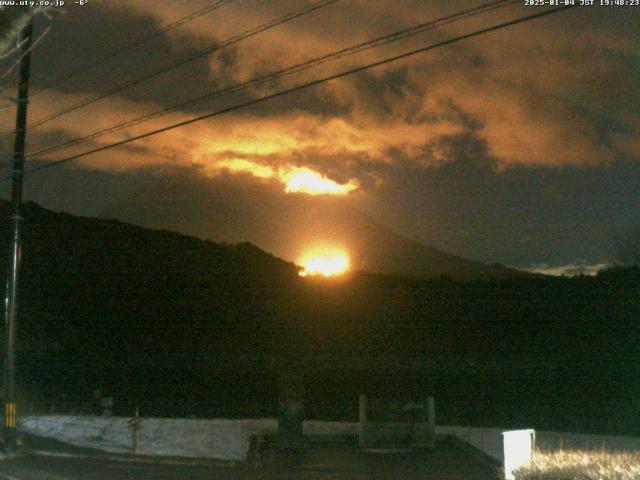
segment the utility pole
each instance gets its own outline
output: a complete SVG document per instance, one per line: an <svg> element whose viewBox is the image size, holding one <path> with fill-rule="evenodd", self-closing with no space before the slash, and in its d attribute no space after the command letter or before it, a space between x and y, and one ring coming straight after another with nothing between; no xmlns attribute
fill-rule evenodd
<svg viewBox="0 0 640 480"><path fill-rule="evenodd" d="M21 45L21 52L20 75L17 100L17 106L12 183L12 247L9 262L9 269L6 288L4 330L4 446L7 451L15 451L17 444L16 417L15 355L16 329L18 309L18 286L22 249L22 214L21 210L23 183L28 97L30 66L30 54L33 30L33 21L31 20L20 33L19 41Z"/></svg>

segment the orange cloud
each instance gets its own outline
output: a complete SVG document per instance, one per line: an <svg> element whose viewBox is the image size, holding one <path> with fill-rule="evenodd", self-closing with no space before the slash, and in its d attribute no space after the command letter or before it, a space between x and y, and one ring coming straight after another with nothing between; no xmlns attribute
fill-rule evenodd
<svg viewBox="0 0 640 480"><path fill-rule="evenodd" d="M215 170L226 170L232 173L249 173L255 177L264 179L273 178L275 174L274 170L269 166L261 165L251 161L242 159L231 159L227 160L221 160L211 167Z"/></svg>
<svg viewBox="0 0 640 480"><path fill-rule="evenodd" d="M244 159L225 159L217 162L209 167L214 172L227 171L233 173L248 173L255 177L263 179L278 179L285 187L285 193L303 193L311 195L345 195L359 187L355 180L351 180L345 184L341 184L309 168L303 168L292 166L281 167L277 169Z"/></svg>
<svg viewBox="0 0 640 480"><path fill-rule="evenodd" d="M610 162L619 155L637 157L639 149L633 135L603 131L596 118L602 111L617 119L632 115L640 104L639 79L625 71L632 57L624 55L634 47L632 23L622 13L610 11L597 22L588 22L585 11L568 12L432 52L292 96L251 109L221 116L78 160L76 166L116 171L162 165L197 166L207 175L227 171L277 181L286 186L296 170L313 172L300 185L328 183L322 188L352 191L362 184L357 163L369 162L371 166L401 163L409 167L456 161L452 153L440 147L443 139L470 134L482 142L501 169L516 165L596 165ZM215 54L208 62L211 78L218 84L227 84L301 61L354 43L453 12L452 3L416 0L369 2L356 0L337 4L252 38L232 49L228 58ZM299 1L258 2L236 1L168 35L171 42L183 48L187 33L196 48L227 37L300 7ZM31 152L51 142L51 136L62 132L74 138L159 109L164 105L138 98L111 97L42 127L29 135ZM437 39L522 14L526 9L512 7L496 14L429 32L411 40L344 60L341 66L368 61L426 44ZM134 11L152 17L158 24L167 24L203 6L205 2L189 2L128 0L107 2L103 8L118 14ZM87 146L71 148L47 157L52 160L191 118L195 113L177 112L95 140ZM36 120L86 97L52 92L41 95L30 107L30 117ZM336 66L326 66L307 74L303 79L334 71ZM273 91L274 85L246 93L250 96ZM215 110L232 102L225 100L205 108ZM290 86L296 79L291 78L282 83Z"/></svg>

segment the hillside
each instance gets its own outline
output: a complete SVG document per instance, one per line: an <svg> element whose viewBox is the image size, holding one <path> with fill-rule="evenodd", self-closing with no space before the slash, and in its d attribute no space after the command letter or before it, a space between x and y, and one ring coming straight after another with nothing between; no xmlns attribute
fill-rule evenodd
<svg viewBox="0 0 640 480"><path fill-rule="evenodd" d="M465 282L440 279L436 281L358 273L335 281L298 277L296 267L247 244L233 246L216 244L165 231L152 231L119 222L61 215L30 204L25 213L24 269L21 283L18 358L20 391L34 401L88 399L96 388L115 396L122 412L137 404L154 415L273 415L276 396L275 372L282 358L296 359L306 371L310 418L346 418L358 411L354 406L359 391L420 396L431 391L439 400L439 415L451 422L478 423L495 424L606 431L640 432L640 422L629 420L640 388L634 357L640 337L636 320L640 314L640 276L636 270L612 271L594 278L534 278ZM7 240L8 210L4 202L1 206L0 231ZM7 259L6 243L2 243L2 258Z"/></svg>
<svg viewBox="0 0 640 480"><path fill-rule="evenodd" d="M24 257L20 288L19 362L25 375L21 378L35 389L46 389L58 382L57 388L112 384L128 377L127 372L139 372L156 363L160 377L175 368L179 371L183 366L175 360L185 354L193 360L202 356L208 350L247 350L267 336L254 338L253 333L264 327L263 319L270 318L268 302L261 301L298 279L296 267L262 251L250 244L228 245L217 244L166 231L152 231L113 220L99 220L52 212L33 204L27 204L24 213ZM0 230L2 238L9 239L9 208L5 201L0 206ZM0 270L6 272L9 244L0 242ZM161 382L149 371L146 378L153 382Z"/></svg>

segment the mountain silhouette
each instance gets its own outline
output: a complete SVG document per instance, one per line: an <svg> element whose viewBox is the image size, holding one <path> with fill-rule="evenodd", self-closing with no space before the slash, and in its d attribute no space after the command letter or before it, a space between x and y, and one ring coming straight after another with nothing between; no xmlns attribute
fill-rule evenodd
<svg viewBox="0 0 640 480"><path fill-rule="evenodd" d="M275 369L280 358L295 358L303 364L311 399L310 418L342 418L358 410L348 406L362 392L402 392L413 395L437 392L441 419L475 422L478 408L468 398L491 398L491 405L501 405L482 414L487 424L516 425L541 421L539 411L544 411L546 427L637 432L640 424L631 422L639 387L635 370L627 367L639 341L635 319L640 313L640 279L637 269L616 270L593 277L534 277L470 281L432 280L356 272L339 279L299 277L297 267L249 244L219 244L164 230L155 231L113 220L77 217L26 204L24 210L24 257L20 282L17 360L19 392L36 403L56 398L83 401L97 388L116 397L116 410L128 416L136 405L151 415L273 415L276 396ZM0 201L0 268L6 273L10 234L10 204ZM628 392L628 398L611 402L611 385ZM589 402L575 403L584 391L589 391ZM597 422L613 420L609 426Z"/></svg>
<svg viewBox="0 0 640 480"><path fill-rule="evenodd" d="M444 276L460 280L523 277L530 274L497 264L489 265L448 253L395 233L352 207L343 198L313 197L302 194L285 194L255 182L235 182L230 179L218 181L172 179L159 186L148 187L114 204L98 216L118 219L150 228L164 228L201 238L231 243L250 242L281 258L295 262L309 249L328 247L346 250L350 255L353 269L370 272L424 278L436 278Z"/></svg>

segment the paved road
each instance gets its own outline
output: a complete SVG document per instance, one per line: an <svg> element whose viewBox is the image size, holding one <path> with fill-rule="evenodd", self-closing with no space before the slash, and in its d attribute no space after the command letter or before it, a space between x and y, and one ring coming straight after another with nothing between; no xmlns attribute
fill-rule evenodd
<svg viewBox="0 0 640 480"><path fill-rule="evenodd" d="M355 446L342 444L326 444L309 447L298 462L271 450L264 453L264 464L262 468L243 466L219 466L204 462L182 463L174 459L155 459L145 462L129 458L90 455L64 452L47 453L42 451L27 453L0 461L0 480L215 480L220 479L243 480L276 479L304 480L308 479L355 480L399 479L404 480L494 480L498 478L495 469L483 467L469 457L449 446L444 445L431 452L422 451L393 453L368 453L360 451Z"/></svg>

